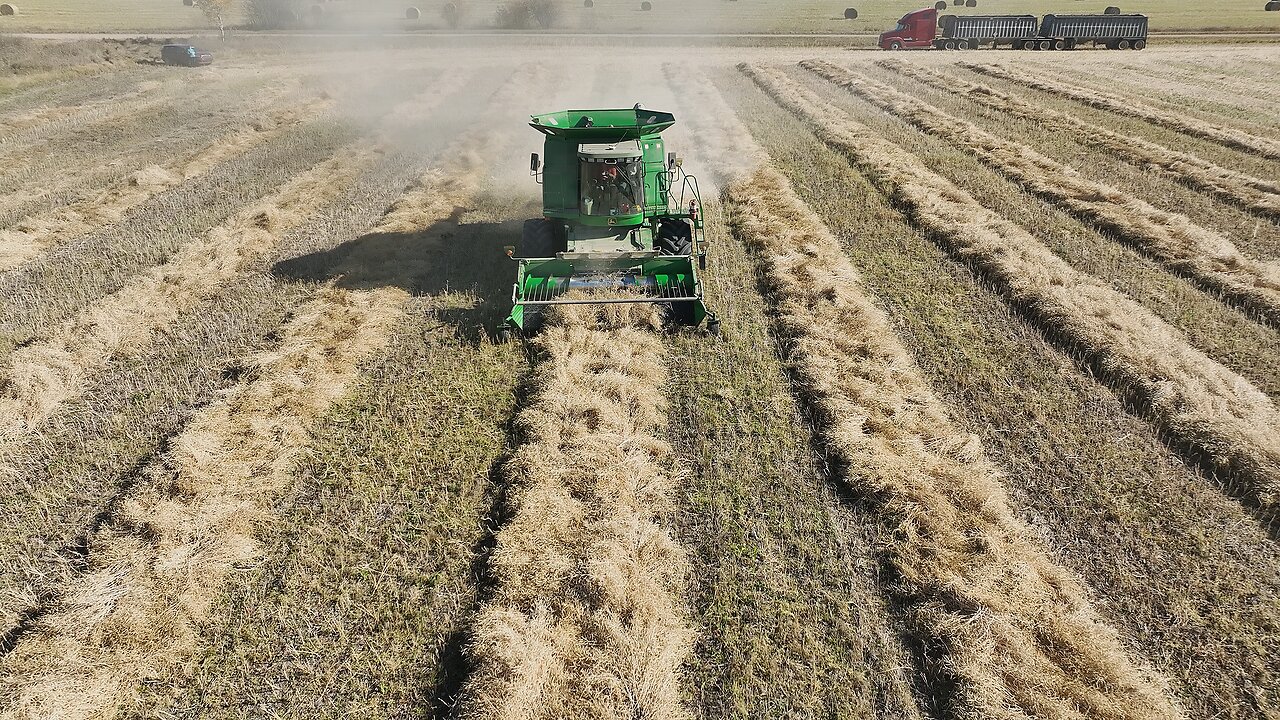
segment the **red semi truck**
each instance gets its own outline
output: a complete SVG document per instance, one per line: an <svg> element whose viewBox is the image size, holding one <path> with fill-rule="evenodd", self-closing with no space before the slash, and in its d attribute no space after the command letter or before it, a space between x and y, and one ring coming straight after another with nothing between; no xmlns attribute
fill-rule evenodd
<svg viewBox="0 0 1280 720"><path fill-rule="evenodd" d="M925 8L907 14L900 19L896 28L880 35L879 47L888 50L915 49L976 49L984 46L1036 50L1070 50L1089 43L1113 49L1142 49L1146 46L1148 22L1145 15L1046 15L1042 20L1033 15L978 16L948 15L940 17L937 9Z"/></svg>

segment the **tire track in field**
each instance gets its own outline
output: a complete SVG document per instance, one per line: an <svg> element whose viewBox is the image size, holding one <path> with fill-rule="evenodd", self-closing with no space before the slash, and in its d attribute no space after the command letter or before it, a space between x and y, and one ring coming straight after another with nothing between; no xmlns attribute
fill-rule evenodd
<svg viewBox="0 0 1280 720"><path fill-rule="evenodd" d="M1082 583L1038 548L1032 532L1013 512L998 471L976 437L959 432L883 313L870 299L855 268L837 240L776 169L709 82L671 79L722 124L695 120L692 129L729 183L726 192L733 229L754 251L772 295L777 330L786 341L786 362L795 376L795 386L814 411L820 435L836 462L833 473L876 507L896 528L885 551L898 577L894 592L906 602L909 621L931 650L942 654L926 671L959 717L1039 717L1172 718L1180 716L1163 691L1165 682L1129 659L1117 636L1092 607Z"/></svg>
<svg viewBox="0 0 1280 720"><path fill-rule="evenodd" d="M959 62L960 66L982 74L1000 78L1057 95L1064 96L1093 107L1136 118L1195 137L1209 140L1234 149L1241 150L1270 159L1280 159L1280 141L1264 138L1236 129L1218 126L1199 120L1166 112L1133 100L1013 70L999 65L967 62Z"/></svg>
<svg viewBox="0 0 1280 720"><path fill-rule="evenodd" d="M120 221L128 211L165 190L202 175L216 164L246 152L258 145L292 130L332 105L330 100L314 100L269 113L264 117L216 139L212 144L181 161L164 165L153 165L137 170L125 181L109 188L97 196L25 218L11 228L0 230L0 272L13 269L35 257L56 242L60 243Z"/></svg>
<svg viewBox="0 0 1280 720"><path fill-rule="evenodd" d="M1177 274L1191 278L1201 286L1273 324L1280 325L1280 268L1246 257L1228 238L1192 222L1184 215L1162 211L1111 186L1089 180L1067 166L1050 159L1026 145L996 137L967 122L865 76L824 61L802 61L801 66L919 128L949 140L1037 194L1052 201L1078 217L1108 229L1129 240Z"/></svg>
<svg viewBox="0 0 1280 720"><path fill-rule="evenodd" d="M1266 217L1280 220L1280 184L1255 177L1217 165L1191 154L1171 149L1133 136L1121 134L1108 129L1038 105L987 86L941 75L937 72L898 61L879 61L878 65L933 87L995 107L1038 124L1046 129L1069 134L1078 141L1123 156L1133 163Z"/></svg>
<svg viewBox="0 0 1280 720"><path fill-rule="evenodd" d="M1018 308L1030 314L1047 334L1081 350L1121 396L1135 398L1163 430L1215 469L1227 488L1272 518L1280 505L1280 412L1268 397L1246 380L1193 348L1181 333L1130 298L1071 268L1026 230L996 215L967 193L925 167L914 155L883 139L838 108L775 70L743 64L740 69L781 105L809 124L821 140L848 155L851 161L875 178L914 218L956 253L1001 285Z"/></svg>
<svg viewBox="0 0 1280 720"><path fill-rule="evenodd" d="M671 507L673 450L658 437L667 420L659 313L653 306L560 307L533 344L544 357L533 373L533 391L515 421L522 442L506 467L511 518L500 531L487 566L495 584L473 624L468 653L474 664L459 706L461 718L544 719L575 717L642 717L666 720L688 717L680 701L678 670L693 641L677 601L687 572L684 553L658 519Z"/></svg>
<svg viewBox="0 0 1280 720"><path fill-rule="evenodd" d="M400 288L348 290L327 286L295 312L295 319L284 330L280 349L265 354L223 401L204 411L172 442L173 452L147 471L146 482L115 502L103 526L90 533L86 572L24 616L23 624L8 633L9 651L0 662L0 672L11 677L0 690L1 719L42 718L55 707L67 718L88 718L113 713L130 699L133 685L145 678L158 676L190 654L224 577L235 563L257 556L254 526L270 519L273 499L290 476L293 458L305 447L309 427L340 397L360 362L385 346L409 296ZM502 132L476 130L454 145L440 171L432 172L399 201L372 233L403 227L416 216L424 227L452 216L477 188L483 168L475 163L501 144ZM535 80L546 77L541 68L525 68L490 99L491 107L527 99Z"/></svg>

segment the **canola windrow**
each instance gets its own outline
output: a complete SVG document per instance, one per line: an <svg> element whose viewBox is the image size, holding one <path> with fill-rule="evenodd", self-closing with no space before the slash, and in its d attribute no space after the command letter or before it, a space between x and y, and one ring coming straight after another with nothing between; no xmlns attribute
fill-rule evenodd
<svg viewBox="0 0 1280 720"><path fill-rule="evenodd" d="M1117 154L1145 170L1157 173L1265 217L1280 219L1280 184L1217 165L1190 153L1171 149L1147 140L1115 131L1048 108L981 83L974 83L899 61L879 61L878 65L937 89L968 98L985 106L996 108L1034 123L1045 130L1063 133L1074 140Z"/></svg>
<svg viewBox="0 0 1280 720"><path fill-rule="evenodd" d="M1195 137L1212 141L1231 148L1241 150L1270 159L1280 159L1280 141L1257 136L1240 130L1218 126L1186 116L1162 111L1129 99L1019 71L1001 65L986 63L960 62L959 65L980 73L1075 100L1090 106L1138 119Z"/></svg>
<svg viewBox="0 0 1280 720"><path fill-rule="evenodd" d="M977 438L958 431L882 312L873 304L840 244L737 122L708 81L676 78L681 88L704 107L717 109L718 124L695 123L694 133L715 157L751 157L761 164L745 166L730 160L719 169L729 183L725 195L735 232L755 251L771 290L778 331L786 340L788 362L828 451L838 459L836 475L862 497L872 499L886 522L896 528L884 550L899 579L893 590L904 602L911 629L943 655L929 672L953 688L950 704L958 717L1029 718L1033 717L1176 718L1179 713L1162 691L1163 681L1128 657L1116 634L1094 610L1080 581L1055 563L1034 541L1032 533L1013 513L997 470ZM741 150L739 154L713 152L718 148Z"/></svg>
<svg viewBox="0 0 1280 720"><path fill-rule="evenodd" d="M23 613L38 618L0 661L0 672L8 678L0 702L2 720L36 720L58 712L63 718L94 718L134 706L137 683L166 674L197 650L200 632L233 565L259 556L256 533L271 520L275 500L292 477L292 462L306 446L312 429L355 379L363 361L379 354L400 324L409 294L396 287L352 291L327 285L318 290L279 331L280 343L251 361L248 373L217 402L199 411L172 443L172 450L142 471L145 480L127 491L106 524L89 537L85 572L77 574L42 604ZM479 129L465 135L443 152L439 170L430 171L388 211L377 228L423 229L445 220L472 200L493 153L504 144L503 132ZM528 101L547 76L539 67L521 69L489 100L491 104Z"/></svg>
<svg viewBox="0 0 1280 720"><path fill-rule="evenodd" d="M801 66L932 134L946 138L1019 183L1083 219L1112 230L1156 258L1170 270L1188 276L1203 287L1273 323L1280 324L1280 269L1244 255L1229 239L1192 221L1184 215L1163 211L1116 188L1089 179L1025 145L994 136L965 121L860 74L825 61L803 61Z"/></svg>
<svg viewBox="0 0 1280 720"><path fill-rule="evenodd" d="M1203 455L1223 478L1240 482L1246 499L1268 509L1280 505L1280 412L1269 398L1248 381L1200 352L1176 329L1127 296L1074 269L1023 228L997 215L964 191L926 167L917 157L880 137L834 105L775 70L744 65L740 68L777 102L807 122L821 140L844 153L857 166L885 187L919 224L1000 285L1013 302L1053 335L1084 352L1120 395L1135 394L1162 428Z"/></svg>

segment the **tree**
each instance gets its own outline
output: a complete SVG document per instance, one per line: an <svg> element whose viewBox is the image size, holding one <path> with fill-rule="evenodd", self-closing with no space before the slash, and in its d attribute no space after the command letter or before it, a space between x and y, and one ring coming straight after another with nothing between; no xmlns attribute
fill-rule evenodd
<svg viewBox="0 0 1280 720"><path fill-rule="evenodd" d="M216 22L219 28L221 37L225 38L226 34L225 27L225 16L231 14L235 10L240 0L194 0L194 5L199 8L210 22Z"/></svg>

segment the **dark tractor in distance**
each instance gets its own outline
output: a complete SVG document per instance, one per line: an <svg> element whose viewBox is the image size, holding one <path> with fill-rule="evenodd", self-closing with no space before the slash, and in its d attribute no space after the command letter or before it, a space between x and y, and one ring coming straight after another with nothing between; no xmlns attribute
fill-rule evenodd
<svg viewBox="0 0 1280 720"><path fill-rule="evenodd" d="M170 44L161 47L161 59L164 64L193 67L210 65L213 61L213 54L190 45Z"/></svg>

